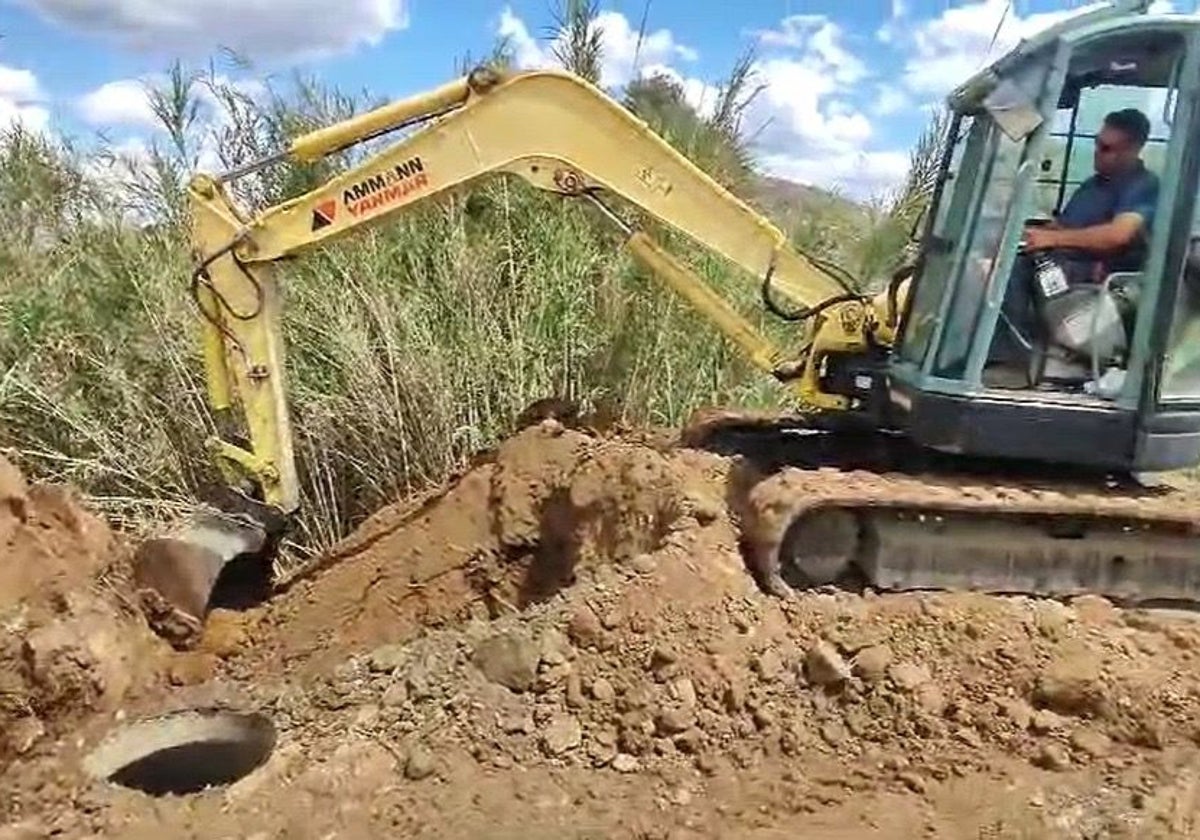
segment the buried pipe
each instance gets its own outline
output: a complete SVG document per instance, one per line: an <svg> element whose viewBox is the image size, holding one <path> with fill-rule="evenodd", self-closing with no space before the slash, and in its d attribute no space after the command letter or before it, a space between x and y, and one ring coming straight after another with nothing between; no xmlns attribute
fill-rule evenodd
<svg viewBox="0 0 1200 840"><path fill-rule="evenodd" d="M157 796L169 794L189 794L229 784L247 775L265 762L275 747L276 739L275 727L269 718L262 714L222 711L190 710L140 720L120 726L83 760L83 768L90 776Z"/></svg>

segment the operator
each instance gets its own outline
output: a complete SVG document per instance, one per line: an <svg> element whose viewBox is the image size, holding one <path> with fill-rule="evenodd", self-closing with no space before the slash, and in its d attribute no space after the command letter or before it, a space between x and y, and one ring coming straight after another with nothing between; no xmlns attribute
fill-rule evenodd
<svg viewBox="0 0 1200 840"><path fill-rule="evenodd" d="M1132 108L1108 113L1095 140L1093 163L1095 174L1082 183L1056 218L1048 223L1027 226L1024 231L1024 254L1018 259L1002 305L1004 316L1020 333L1030 338L1037 329L1033 299L1035 266L1030 254L1045 255L1063 269L1068 286L1100 283L1112 271L1139 271L1145 258L1158 195L1159 179L1143 163L1140 155L1149 135L1149 121L1142 111ZM1005 330L1000 330L993 348L993 359L1013 361L1024 358L1024 353Z"/></svg>
<svg viewBox="0 0 1200 840"><path fill-rule="evenodd" d="M1101 282L1106 274L1116 271L1138 271L1144 260L1158 195L1159 183L1157 176L1147 169L1140 156L1149 134L1149 119L1139 110L1131 108L1108 113L1096 138L1093 160L1095 174L1082 183L1054 221L1045 225L1027 227L1025 231L1025 247L1032 252L1048 252L1066 271L1069 282Z"/></svg>

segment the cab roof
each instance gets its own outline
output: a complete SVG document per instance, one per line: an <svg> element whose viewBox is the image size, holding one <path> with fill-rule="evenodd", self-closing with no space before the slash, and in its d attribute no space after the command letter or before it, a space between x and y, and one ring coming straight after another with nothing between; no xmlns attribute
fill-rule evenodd
<svg viewBox="0 0 1200 840"><path fill-rule="evenodd" d="M1034 56L1043 57L1051 46L1061 41L1074 42L1114 33L1131 33L1129 46L1125 48L1130 62L1136 65L1132 72L1125 66L1114 67L1109 56L1095 67L1073 75L1071 90L1064 91L1064 98L1077 93L1079 88L1106 82L1105 74L1111 68L1114 82L1151 86L1168 86L1173 82L1174 65L1157 45L1161 43L1161 36L1200 29L1200 17L1180 14L1148 14L1151 0L1117 0L1104 6L1071 16L1021 41L1011 50L963 82L947 96L947 104L953 111L972 112L979 108L983 100L999 81ZM1147 37L1139 46L1139 32Z"/></svg>

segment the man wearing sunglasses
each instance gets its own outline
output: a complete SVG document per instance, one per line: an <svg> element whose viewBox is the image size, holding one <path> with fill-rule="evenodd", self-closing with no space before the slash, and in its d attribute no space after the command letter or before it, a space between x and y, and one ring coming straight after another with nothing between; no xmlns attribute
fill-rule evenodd
<svg viewBox="0 0 1200 840"><path fill-rule="evenodd" d="M1149 120L1141 111L1131 108L1108 113L1096 138L1093 159L1095 174L1081 184L1054 221L1025 227L1022 251L1001 307L1007 328L998 331L992 348L994 361L1023 364L1028 357L1030 336L1070 321L1074 304L1089 305L1093 298L1086 297L1071 302L1070 290L1101 283L1111 272L1137 272L1144 261L1158 195L1159 179L1145 167L1140 155L1149 135ZM1051 297L1067 301L1066 307L1047 304Z"/></svg>
<svg viewBox="0 0 1200 840"><path fill-rule="evenodd" d="M1115 271L1137 271L1142 267L1157 200L1159 184L1157 177L1145 167L1140 155L1149 134L1149 121L1141 111L1132 108L1108 113L1096 138L1093 159L1095 174L1080 185L1054 222L1025 230L1025 245L1028 251L1052 251L1072 282L1101 281L1105 274Z"/></svg>

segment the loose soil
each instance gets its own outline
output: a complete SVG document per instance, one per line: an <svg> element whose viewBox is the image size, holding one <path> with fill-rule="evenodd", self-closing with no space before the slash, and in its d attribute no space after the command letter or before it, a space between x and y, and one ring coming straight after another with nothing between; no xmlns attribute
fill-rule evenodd
<svg viewBox="0 0 1200 840"><path fill-rule="evenodd" d="M595 435L537 419L435 494L384 510L263 607L213 613L199 649L180 653L160 642L120 597L126 550L66 495L59 516L6 467L0 513L19 594L3 600L4 733L0 837L156 837L770 838L1015 838L1188 837L1200 834L1200 626L1189 617L1118 609L1097 596L1058 601L959 593L805 592L785 599L765 594L749 572L740 541L753 475L736 460L640 437ZM257 711L272 717L279 739L268 763L229 786L186 796L155 797L83 776L80 760L120 722L188 707Z"/></svg>

